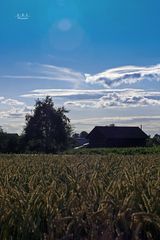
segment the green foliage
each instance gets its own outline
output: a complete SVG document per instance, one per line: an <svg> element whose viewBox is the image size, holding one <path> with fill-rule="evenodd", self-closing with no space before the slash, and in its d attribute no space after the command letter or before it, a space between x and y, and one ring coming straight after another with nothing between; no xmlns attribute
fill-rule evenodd
<svg viewBox="0 0 160 240"><path fill-rule="evenodd" d="M151 147L145 147L121 148L86 148L76 149L71 149L65 152L67 154L84 155L96 155L94 154L103 155L108 155L112 154L121 155L139 155L143 154L145 155L152 154L156 154L160 153L160 146L155 146Z"/></svg>
<svg viewBox="0 0 160 240"><path fill-rule="evenodd" d="M27 115L26 118L26 126L24 130L24 142L27 147L26 150L30 152L54 153L61 151L62 151L68 147L69 143L71 130L70 121L66 116L65 114L68 112L64 107L55 109L53 101L51 97L47 97L43 100L39 100L39 99L36 101L35 108L32 115Z"/></svg>
<svg viewBox="0 0 160 240"><path fill-rule="evenodd" d="M136 239L143 240L158 240L160 235L160 193L159 189L160 173L160 166L159 155L118 156L110 154L106 156L96 155L69 156L63 155L0 155L0 239L5 240L15 240L20 239L25 240L66 239L85 240L103 239L116 240Z"/></svg>

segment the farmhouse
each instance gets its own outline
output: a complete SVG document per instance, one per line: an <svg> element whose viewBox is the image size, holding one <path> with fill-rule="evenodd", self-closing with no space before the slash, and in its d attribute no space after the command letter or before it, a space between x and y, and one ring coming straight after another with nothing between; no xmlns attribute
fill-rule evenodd
<svg viewBox="0 0 160 240"><path fill-rule="evenodd" d="M141 128L137 127L125 127L110 125L112 126L97 126L89 133L87 137L89 141L89 146L92 147L96 148L103 147L137 147L144 146L146 145L146 141L148 137L142 130Z"/></svg>

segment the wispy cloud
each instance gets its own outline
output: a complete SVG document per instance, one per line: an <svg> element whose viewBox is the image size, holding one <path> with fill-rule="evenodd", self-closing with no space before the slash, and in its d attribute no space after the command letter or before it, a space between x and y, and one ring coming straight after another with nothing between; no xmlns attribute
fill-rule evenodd
<svg viewBox="0 0 160 240"><path fill-rule="evenodd" d="M48 95L54 97L69 97L76 96L77 98L80 96L84 96L84 98L87 96L91 98L94 96L102 96L108 93L115 92L124 92L133 89L37 89L30 92L31 93L21 95L21 97L29 98L42 97L42 98ZM140 89L138 89L134 91L143 91Z"/></svg>
<svg viewBox="0 0 160 240"><path fill-rule="evenodd" d="M93 75L89 74L85 74L86 79L86 83L90 83L93 84L95 83L102 84L106 87L115 87L119 86L123 84L132 84L140 81L147 80L145 79L152 81L160 81L160 64L158 64L158 65L146 67L132 66L124 66L116 68L113 68L97 74Z"/></svg>
<svg viewBox="0 0 160 240"><path fill-rule="evenodd" d="M152 66L146 66L142 67L138 66L125 66L114 68L109 69L103 72L95 74L95 75L83 73L72 69L71 68L61 67L49 64L31 63L24 63L23 66L19 66L19 74L9 73L11 74L4 74L0 76L0 78L7 79L27 79L61 81L65 81L70 82L76 84L100 84L104 86L109 88L113 87L117 87L123 84L133 84L145 80L156 81L160 81L160 64Z"/></svg>
<svg viewBox="0 0 160 240"><path fill-rule="evenodd" d="M160 129L158 124L160 120L158 116L154 116L128 117L129 114L137 111L140 106L142 110L142 114L144 113L148 115L150 114L148 109L157 109L157 106L160 106L160 89L153 90L141 89L134 89L135 85L131 85L131 88L128 88L128 85L147 80L158 82L160 79L160 64L153 66L146 67L132 66L125 66L106 70L106 71L94 75L90 74L85 74L69 68L46 64L34 63L25 63L11 68L13 72L4 73L0 75L0 79L28 79L37 81L40 80L48 80L55 81L55 85L57 81L61 81L59 89L37 89L26 92L24 87L24 94L21 95L22 102L18 99L6 98L0 95L0 115L1 123L6 124L6 127L12 126L14 130L14 123L17 129L24 124L25 114L30 113L33 108L32 106L28 106L32 99L33 98L42 98L48 95L53 97L56 104L62 104L71 110L72 118L74 118L74 113L81 108L79 116L83 118L82 109L90 109L93 114L95 108L97 119L72 120L75 125L79 127L80 124L87 127L96 125L97 123L102 125L113 122L117 124L129 124L133 125L142 123L145 124L147 129L151 128ZM127 108L126 113L127 111L127 117L101 118L101 113L106 111L105 108L110 109L111 115L117 116L121 108ZM63 89L64 80L68 83L68 89ZM89 111L85 111L86 116L90 116ZM146 87L144 85L138 85L141 87ZM147 106L151 106L148 108L144 108ZM17 126L16 122L20 123ZM96 84L93 86L90 84Z"/></svg>
<svg viewBox="0 0 160 240"><path fill-rule="evenodd" d="M6 79L31 79L47 80L66 81L76 83L79 81L84 81L85 77L83 74L77 71L73 70L69 68L64 67L60 67L52 65L43 64L37 63L27 63L23 64L23 70L25 74L5 74L0 76L1 78ZM26 73L27 71L27 75Z"/></svg>
<svg viewBox="0 0 160 240"><path fill-rule="evenodd" d="M160 121L160 115L150 116L140 115L138 116L123 116L105 117L97 118L99 117L92 118L88 118L76 119L72 120L73 125L74 124L87 125L97 125L95 124L101 125L113 123L120 123L125 122L123 123L129 122L127 123L136 122L142 123L140 122L156 121Z"/></svg>

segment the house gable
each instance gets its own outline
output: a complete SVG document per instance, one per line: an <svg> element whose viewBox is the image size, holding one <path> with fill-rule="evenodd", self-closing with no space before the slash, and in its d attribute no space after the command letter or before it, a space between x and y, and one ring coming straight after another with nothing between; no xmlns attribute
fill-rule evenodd
<svg viewBox="0 0 160 240"><path fill-rule="evenodd" d="M104 126L97 126L88 134L87 138L89 139L90 145L90 146L95 147L126 147L141 146L145 146L146 142L146 139L149 137L138 127L132 127Z"/></svg>

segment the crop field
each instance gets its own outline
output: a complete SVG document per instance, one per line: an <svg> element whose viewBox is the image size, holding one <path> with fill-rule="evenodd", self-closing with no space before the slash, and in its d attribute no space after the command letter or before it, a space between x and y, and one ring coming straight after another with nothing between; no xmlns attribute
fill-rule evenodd
<svg viewBox="0 0 160 240"><path fill-rule="evenodd" d="M160 154L132 155L116 155L112 154L104 155L82 155L0 155L0 240L43 240L47 239L70 240L85 240L89 239L108 240L145 240L160 239Z"/></svg>

